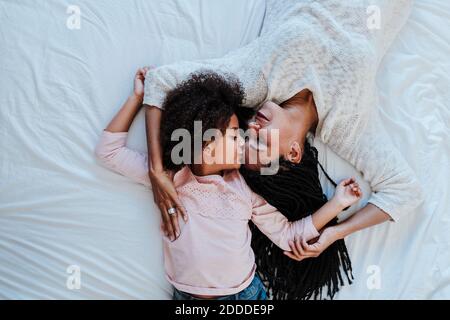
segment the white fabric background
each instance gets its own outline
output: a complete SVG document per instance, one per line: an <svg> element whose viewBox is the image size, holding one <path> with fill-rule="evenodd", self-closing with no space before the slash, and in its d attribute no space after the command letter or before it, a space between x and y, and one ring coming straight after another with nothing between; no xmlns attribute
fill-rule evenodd
<svg viewBox="0 0 450 320"><path fill-rule="evenodd" d="M127 299L170 299L171 288L163 276L161 241L159 234L159 214L152 200L151 191L103 168L96 163L93 152L100 133L131 91L134 71L140 66L162 64L184 59L217 57L250 41L258 35L264 16L265 5L263 0L156 1L82 0L66 1L0 0L0 298ZM392 138L417 173L426 190L426 202L398 224L388 223L351 235L347 241L354 265L355 283L342 289L337 298L359 299L410 298L450 298L450 143L449 87L450 83L450 3L436 0L417 0L412 16L385 60L378 79L381 97L381 115ZM355 174L354 169L318 142L322 162L335 180ZM129 145L145 151L144 121L142 111L131 128ZM81 289L72 291L66 287L67 269L71 264L81 268ZM81 10L81 30L71 30L66 27L68 5L78 5ZM366 285L372 266L377 266L381 281L380 289L370 290ZM323 179L326 192L332 194L332 188Z"/></svg>

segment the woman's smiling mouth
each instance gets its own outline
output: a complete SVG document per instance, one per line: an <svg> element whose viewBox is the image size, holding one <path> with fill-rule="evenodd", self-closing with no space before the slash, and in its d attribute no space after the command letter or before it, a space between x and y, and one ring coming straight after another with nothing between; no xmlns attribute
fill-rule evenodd
<svg viewBox="0 0 450 320"><path fill-rule="evenodd" d="M266 124L270 122L270 121L266 115L260 111L258 111L256 115L256 119L255 119L258 123L258 124L262 126L264 124Z"/></svg>

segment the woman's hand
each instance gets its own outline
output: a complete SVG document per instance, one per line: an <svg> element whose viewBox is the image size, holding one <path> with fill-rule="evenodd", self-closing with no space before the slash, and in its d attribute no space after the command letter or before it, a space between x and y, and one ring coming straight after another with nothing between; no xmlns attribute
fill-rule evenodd
<svg viewBox="0 0 450 320"><path fill-rule="evenodd" d="M348 179L344 180L337 185L334 196L331 200L337 203L339 207L345 208L350 206L360 200L362 196L362 192L358 184L353 177Z"/></svg>
<svg viewBox="0 0 450 320"><path fill-rule="evenodd" d="M311 258L319 256L323 251L336 241L342 238L336 226L328 227L323 230L317 240L311 244L309 244L303 239L299 238L289 242L292 251L284 251L284 254L293 259L297 261L300 261L307 258Z"/></svg>
<svg viewBox="0 0 450 320"><path fill-rule="evenodd" d="M187 214L185 209L179 200L173 181L173 174L170 172L160 171L158 172L150 171L150 179L154 196L154 199L161 212L162 218L162 223L161 227L163 232L173 241L180 235L180 229L178 219L181 215L186 222L187 220ZM169 214L169 208L176 208L176 213L172 214Z"/></svg>
<svg viewBox="0 0 450 320"><path fill-rule="evenodd" d="M144 67L137 70L134 80L134 90L133 92L134 96L142 100L144 96L144 83L146 74L150 67Z"/></svg>

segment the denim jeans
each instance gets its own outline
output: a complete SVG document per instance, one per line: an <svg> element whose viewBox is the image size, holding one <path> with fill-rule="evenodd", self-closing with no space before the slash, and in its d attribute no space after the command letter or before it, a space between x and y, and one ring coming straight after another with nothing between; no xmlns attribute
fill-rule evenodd
<svg viewBox="0 0 450 320"><path fill-rule="evenodd" d="M255 274L254 278L248 287L241 291L235 294L209 299L204 299L192 296L188 293L180 291L174 287L173 300L267 300L265 288L261 280L257 274Z"/></svg>

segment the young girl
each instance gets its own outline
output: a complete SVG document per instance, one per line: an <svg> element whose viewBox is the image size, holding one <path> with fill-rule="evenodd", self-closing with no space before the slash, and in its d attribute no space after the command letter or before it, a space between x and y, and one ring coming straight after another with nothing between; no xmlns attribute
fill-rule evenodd
<svg viewBox="0 0 450 320"><path fill-rule="evenodd" d="M162 156L166 169L176 172L173 178L176 189L189 218L180 224L180 233L175 240L163 235L165 272L168 280L175 288L173 299L192 299L250 300L267 299L264 286L255 272L255 257L251 247L251 232L249 226L250 220L272 241L283 250L290 251L289 243L293 241L308 241L318 236L321 229L345 208L358 201L362 194L358 184L349 178L338 185L334 197L313 214L296 222L289 222L286 217L248 187L239 172L243 147L243 140L238 133L239 125L236 113L244 98L239 83L228 80L214 73L204 72L192 76L168 94L164 103L164 112L160 135L162 148ZM147 154L127 149L126 141L129 128L142 103L143 95L143 81L148 69L138 69L135 79L134 92L103 132L95 151L97 157L104 166L147 186L151 186L148 173ZM199 153L194 152L181 163L174 161L172 152L178 143L170 138L175 129L183 129L196 138L194 121L202 121L202 138L207 129L218 129L222 134L203 142ZM168 208L169 213L174 211Z"/></svg>

